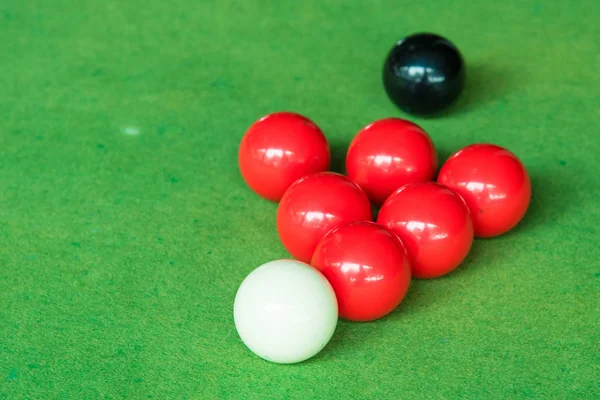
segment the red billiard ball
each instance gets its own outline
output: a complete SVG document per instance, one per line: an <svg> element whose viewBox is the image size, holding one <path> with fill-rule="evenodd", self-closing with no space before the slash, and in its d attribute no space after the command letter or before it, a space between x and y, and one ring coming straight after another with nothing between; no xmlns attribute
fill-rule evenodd
<svg viewBox="0 0 600 400"><path fill-rule="evenodd" d="M419 126L409 121L398 118L387 118L373 122L361 130L350 144L346 159L346 174L363 188L373 203L380 205L397 189L405 184L423 182L433 180L437 167L437 153L434 145L428 134Z"/></svg>
<svg viewBox="0 0 600 400"><path fill-rule="evenodd" d="M423 183L406 185L395 192L385 201L378 215L377 222L397 234L406 247L411 258L412 270L412 275L417 278L426 279L435 278L449 273L459 266L465 258L470 250L474 239L473 226L468 208L461 197L451 190L434 182Z"/></svg>
<svg viewBox="0 0 600 400"><path fill-rule="evenodd" d="M452 189L463 197L471 212L476 237L494 237L507 232L516 226L526 213L531 199L531 184L529 175L521 161L512 153L506 149L492 144L473 144L462 149L450 157L441 168L438 177L438 182Z"/></svg>
<svg viewBox="0 0 600 400"><path fill-rule="evenodd" d="M276 112L268 115L253 123L244 136L241 142L238 153L238 162L241 174L247 185L260 196L271 201L278 201L291 184L304 176L328 170L330 163L330 150L329 145L323 132L314 122L299 114L290 112Z"/></svg>
<svg viewBox="0 0 600 400"><path fill-rule="evenodd" d="M335 292L338 302L339 316L345 319L355 321L369 321L378 319L392 312L401 302L408 291L411 277L409 257L402 243L398 237L383 227L373 222L363 222L359 221L343 225L329 232L319 243L312 258L311 264L327 278Z"/></svg>
<svg viewBox="0 0 600 400"><path fill-rule="evenodd" d="M373 220L371 205L365 193L357 184L341 174L330 172L323 172L304 177L292 184L282 197L277 210L276 223L279 236L282 243L292 256L301 261L309 263L319 241L332 229L342 224L359 220Z"/></svg>

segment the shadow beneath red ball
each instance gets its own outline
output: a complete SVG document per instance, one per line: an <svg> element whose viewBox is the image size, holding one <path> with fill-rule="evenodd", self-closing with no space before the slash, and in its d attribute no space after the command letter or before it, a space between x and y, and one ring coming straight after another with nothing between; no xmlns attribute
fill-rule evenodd
<svg viewBox="0 0 600 400"><path fill-rule="evenodd" d="M330 140L330 150L331 156L330 171L338 173L345 175L345 162L347 153L350 143L351 138L347 140L333 139Z"/></svg>
<svg viewBox="0 0 600 400"><path fill-rule="evenodd" d="M573 190L573 186L577 179L575 176L571 176L568 166L564 160L552 161L553 166L540 166L540 170L530 168L529 171L532 188L532 195L529 207L525 215L518 225L504 235L521 235L533 233L541 229L548 224L555 224L568 212L571 207L582 203L582 199L579 191Z"/></svg>

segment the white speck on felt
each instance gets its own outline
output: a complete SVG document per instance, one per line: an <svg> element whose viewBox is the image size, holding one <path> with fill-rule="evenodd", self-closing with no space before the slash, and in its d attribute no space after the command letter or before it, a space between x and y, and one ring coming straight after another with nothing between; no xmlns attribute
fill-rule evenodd
<svg viewBox="0 0 600 400"><path fill-rule="evenodd" d="M131 136L135 136L140 134L140 128L133 126L128 126L123 129L123 134Z"/></svg>

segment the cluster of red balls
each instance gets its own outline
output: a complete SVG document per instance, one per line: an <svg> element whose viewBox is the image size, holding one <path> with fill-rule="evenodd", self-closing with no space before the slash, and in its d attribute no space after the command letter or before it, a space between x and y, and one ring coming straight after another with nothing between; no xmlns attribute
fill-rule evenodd
<svg viewBox="0 0 600 400"><path fill-rule="evenodd" d="M399 118L388 118L375 121L359 131L352 141L346 155L346 175L329 171L331 159L330 147L322 130L311 120L297 113L279 112L265 116L252 125L242 139L238 156L240 171L247 185L261 197L278 203L276 226L281 242L294 258L311 265L325 276L335 291L341 318L355 321L371 321L387 315L399 305L408 291L411 278L430 279L448 274L462 263L471 249L475 237L492 237L504 234L516 226L526 213L531 197L531 180L521 161L508 150L494 144L473 144L455 152L438 170L437 151L429 135L418 124ZM379 209L375 219L374 207Z"/></svg>

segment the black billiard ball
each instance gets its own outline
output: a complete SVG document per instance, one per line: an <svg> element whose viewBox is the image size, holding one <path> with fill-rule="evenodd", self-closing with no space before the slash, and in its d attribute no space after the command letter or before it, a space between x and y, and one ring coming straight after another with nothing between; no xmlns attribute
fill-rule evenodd
<svg viewBox="0 0 600 400"><path fill-rule="evenodd" d="M431 33L418 33L409 36L397 42L386 57L383 70L383 83L388 97L399 107L406 112L417 115L434 115L446 109L459 97L465 84L465 70L464 59L455 45L445 38Z"/></svg>

